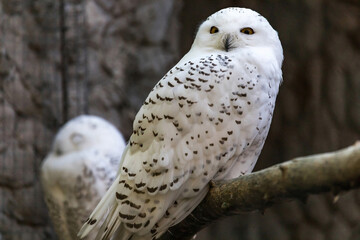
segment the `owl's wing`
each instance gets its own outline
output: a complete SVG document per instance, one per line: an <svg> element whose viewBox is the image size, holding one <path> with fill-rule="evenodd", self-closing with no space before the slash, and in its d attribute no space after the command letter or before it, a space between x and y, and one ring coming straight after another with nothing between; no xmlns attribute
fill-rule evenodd
<svg viewBox="0 0 360 240"><path fill-rule="evenodd" d="M266 108L271 97L268 92L260 90L264 86L258 86L261 78L256 67L249 64L242 64L226 56L220 55L195 59L172 69L161 79L151 92L138 113L134 122L132 135L117 179L78 234L85 236L104 214L108 213L107 220L99 235L99 239L107 239L118 229L118 238L127 240L134 232L138 237L145 235L156 236L185 217L200 202L207 192L207 184L212 178L220 179L226 176L235 164L240 164L239 170L244 174L252 170L257 158L240 163L239 157L253 142L256 137L264 132L263 125L266 126L270 117L260 112Z"/></svg>

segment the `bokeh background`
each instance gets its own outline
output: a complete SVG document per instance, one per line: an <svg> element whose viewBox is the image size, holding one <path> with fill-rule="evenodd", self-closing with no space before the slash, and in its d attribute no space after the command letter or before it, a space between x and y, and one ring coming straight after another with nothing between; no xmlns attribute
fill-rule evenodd
<svg viewBox="0 0 360 240"><path fill-rule="evenodd" d="M283 45L285 58L283 67L284 82L281 88L270 133L256 168L257 170L298 156L336 150L354 143L360 136L360 4L358 0L256 0L252 1L218 0L42 0L0 0L0 240L37 239L56 239L49 219L39 183L39 167L50 146L55 133L64 121L80 114L87 113L102 116L116 125L127 139L132 131L132 120L148 93L155 84L189 49L198 25L210 14L224 7L233 6L249 7L261 13L279 33ZM360 239L360 192L356 190L341 194L337 202L332 194L310 196L305 203L295 201L274 206L262 214L255 212L225 219L216 223L197 235L200 240L226 239L231 240L327 240Z"/></svg>

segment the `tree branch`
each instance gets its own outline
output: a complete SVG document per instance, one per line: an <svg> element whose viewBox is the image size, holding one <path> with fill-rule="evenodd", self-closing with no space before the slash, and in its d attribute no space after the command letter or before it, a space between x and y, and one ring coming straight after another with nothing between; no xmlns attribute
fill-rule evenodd
<svg viewBox="0 0 360 240"><path fill-rule="evenodd" d="M336 195L341 191L352 189L360 186L360 141L351 146L335 152L315 155L297 158L239 178L228 181L212 183L210 191L205 198L200 204L188 217L178 224L172 227L164 234L158 240L185 240L190 239L200 230L211 223L223 217L256 210L263 211L274 203L282 202L290 199L297 199L304 200L310 194L317 194L331 191Z"/></svg>

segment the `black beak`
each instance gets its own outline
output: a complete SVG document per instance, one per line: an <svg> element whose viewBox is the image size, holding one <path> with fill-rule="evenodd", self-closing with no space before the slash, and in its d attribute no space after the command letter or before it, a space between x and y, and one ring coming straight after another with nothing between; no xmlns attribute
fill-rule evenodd
<svg viewBox="0 0 360 240"><path fill-rule="evenodd" d="M226 35L223 41L224 44L224 48L227 53L229 51L233 48L232 43L232 37L230 35Z"/></svg>

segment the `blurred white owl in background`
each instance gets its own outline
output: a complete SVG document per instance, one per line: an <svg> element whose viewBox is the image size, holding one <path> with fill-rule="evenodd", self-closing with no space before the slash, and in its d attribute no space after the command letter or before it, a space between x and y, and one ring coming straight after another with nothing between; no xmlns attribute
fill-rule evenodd
<svg viewBox="0 0 360 240"><path fill-rule="evenodd" d="M123 138L119 131L110 123L100 117L84 115L75 118L66 123L58 132L53 143L52 149L43 162L41 168L41 180L46 202L53 225L59 240L72 240L77 239L77 233L96 205L110 186L116 177L125 143Z"/></svg>
<svg viewBox="0 0 360 240"><path fill-rule="evenodd" d="M256 12L246 8L227 8L214 13L200 26L191 49L157 84L150 93L136 116L133 126L133 133L124 154L117 178L79 233L82 238L102 223L102 218L106 219L96 239L109 239L112 235L114 240L149 240L158 238L170 227L184 219L198 205L208 192L208 181L234 178L251 172L261 151L269 129L282 76L283 51L278 35L265 18Z"/></svg>

